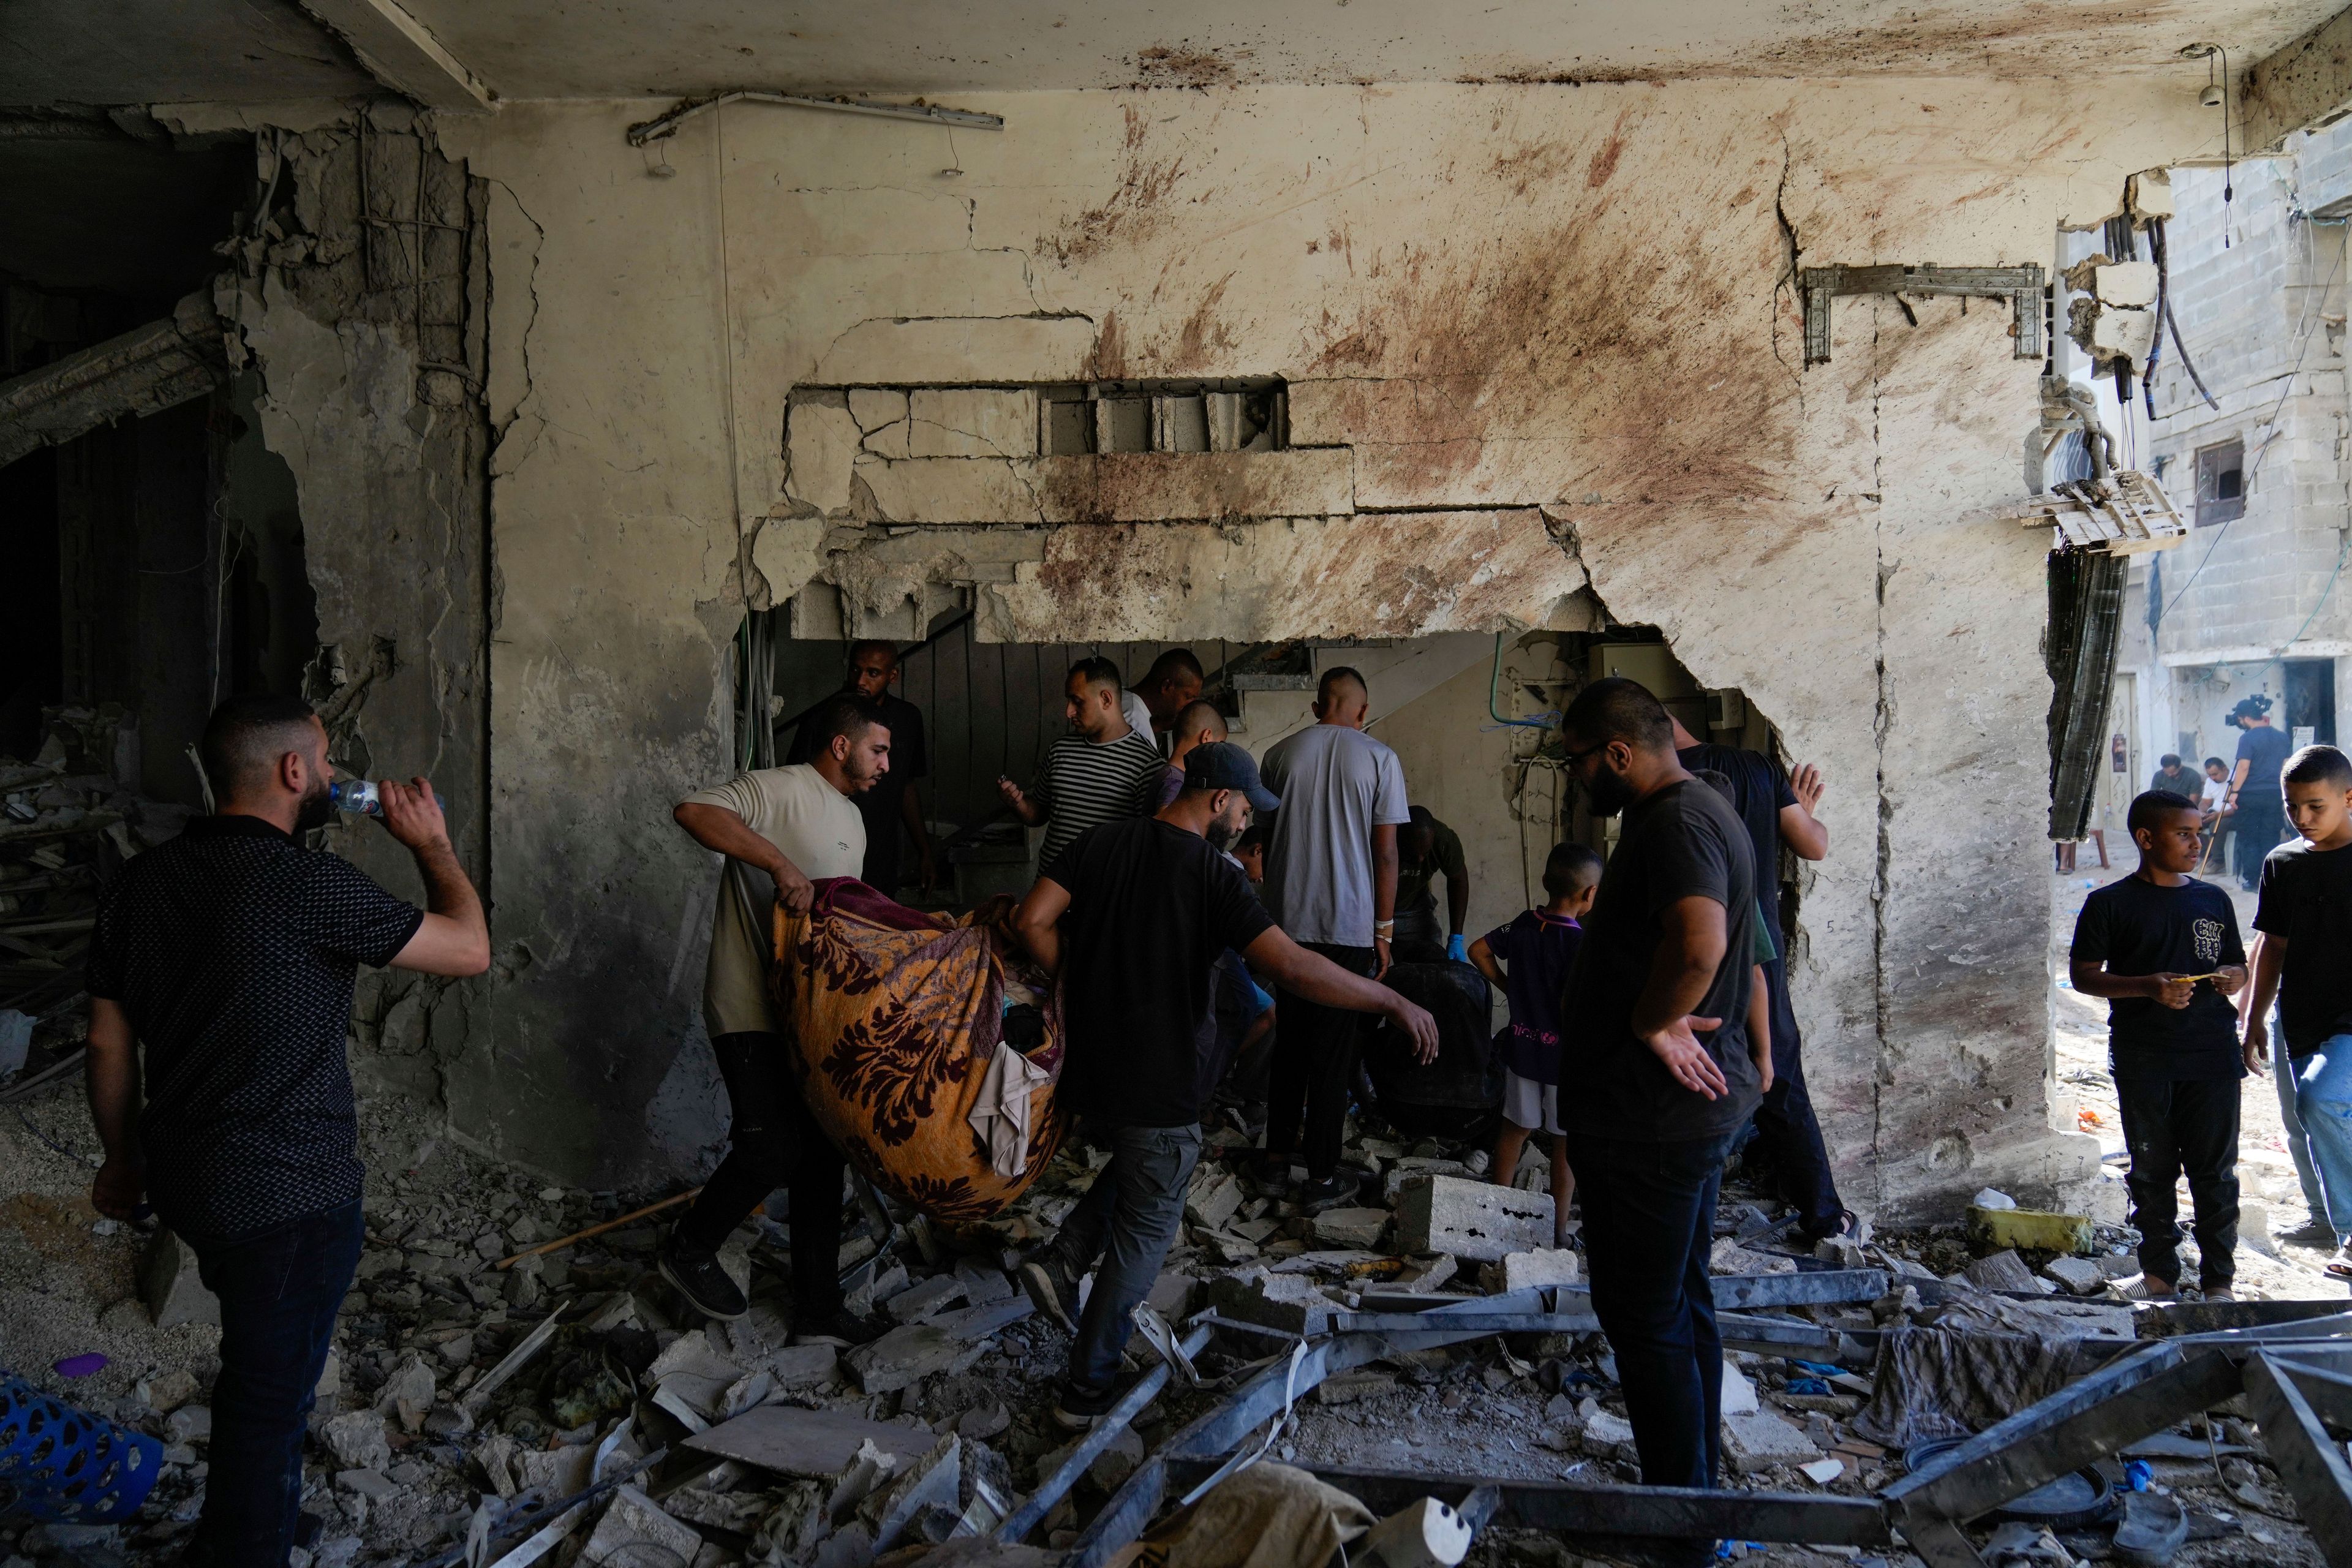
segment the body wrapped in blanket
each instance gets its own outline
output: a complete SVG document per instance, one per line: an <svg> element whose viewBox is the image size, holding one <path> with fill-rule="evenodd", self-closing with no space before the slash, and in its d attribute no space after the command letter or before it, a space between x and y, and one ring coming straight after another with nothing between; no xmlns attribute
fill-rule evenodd
<svg viewBox="0 0 2352 1568"><path fill-rule="evenodd" d="M961 1223L990 1219L1015 1200L1060 1146L1067 1125L1053 1098L1064 1050L1055 985L998 926L921 913L898 904L854 878L820 880L807 914L776 909L771 990L806 1106L852 1163L876 1185L936 1219Z"/></svg>

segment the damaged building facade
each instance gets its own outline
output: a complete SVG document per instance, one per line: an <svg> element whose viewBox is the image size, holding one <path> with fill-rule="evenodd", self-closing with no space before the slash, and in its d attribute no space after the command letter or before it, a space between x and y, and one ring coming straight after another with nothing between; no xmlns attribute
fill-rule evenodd
<svg viewBox="0 0 2352 1568"><path fill-rule="evenodd" d="M2057 234L2115 216L2133 174L2218 155L2222 131L2176 39L2107 19L2038 33L1982 5L1942 32L1657 42L1626 68L1534 68L1510 49L1401 64L1137 37L1076 69L939 66L917 82L761 33L688 61L675 37L564 52L428 4L389 36L345 29L286 91L260 66L161 90L12 83L25 125L80 93L151 138L250 154L251 187L184 321L220 335L211 405L233 415L210 559L291 508L318 649L289 663L328 716L341 763L372 775L430 773L450 798L460 854L490 903L495 966L480 982L364 981L354 1052L363 1090L436 1103L454 1134L502 1160L606 1185L692 1168L716 1147L719 1096L696 1003L716 868L672 826L671 804L740 760L735 650L750 615L800 638L920 637L963 612L979 644L1300 643L1367 668L1418 797L1496 836L1554 832L1564 810L1496 720L1558 705L1596 640L1662 641L1696 691L1738 693L1749 734L1825 771L1832 855L1797 880L1791 967L1814 1095L1849 1203L1891 1215L1946 1211L1980 1186L2045 1195L2095 1174L2096 1146L2051 1123L2044 529L2008 515L2043 364L2006 300L1865 294L1831 304L1826 361L1809 363L1802 268L1881 264L2049 267ZM787 62L793 84L948 95L963 121L853 114L745 100L654 124L674 100ZM2344 82L2257 66L2231 134L2259 148L2336 105ZM2324 17L2246 12L2240 58L2261 58ZM365 826L330 838L398 889L406 874ZM1526 858L1495 848L1482 909L1508 912ZM1514 708L1483 710L1508 660ZM190 738L146 737L151 771Z"/></svg>

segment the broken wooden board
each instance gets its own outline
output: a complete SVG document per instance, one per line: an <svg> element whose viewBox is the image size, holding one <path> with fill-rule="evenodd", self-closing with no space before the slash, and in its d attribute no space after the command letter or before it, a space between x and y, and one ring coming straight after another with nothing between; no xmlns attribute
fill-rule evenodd
<svg viewBox="0 0 2352 1568"><path fill-rule="evenodd" d="M790 1476L829 1479L846 1468L864 1441L871 1440L877 1448L905 1462L929 1453L939 1441L937 1436L905 1425L875 1422L845 1413L766 1405L686 1439L681 1447Z"/></svg>

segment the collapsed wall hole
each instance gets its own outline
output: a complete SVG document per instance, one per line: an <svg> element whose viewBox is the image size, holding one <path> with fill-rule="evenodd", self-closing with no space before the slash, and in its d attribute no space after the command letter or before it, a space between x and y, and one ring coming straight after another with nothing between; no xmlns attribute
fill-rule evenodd
<svg viewBox="0 0 2352 1568"><path fill-rule="evenodd" d="M1737 689L1703 688L1654 627L1616 626L1596 612L1591 631L1535 630L1514 636L1461 632L1421 638L1002 643L984 640L962 595L942 585L898 626L901 670L893 693L921 711L919 812L936 845L943 902L965 907L992 892L1024 890L1034 872L1036 829L1023 830L1003 813L997 778L1028 784L1052 742L1064 733L1063 680L1076 659L1108 657L1132 685L1170 648L1189 647L1207 674L1202 693L1226 715L1232 739L1256 754L1310 723L1319 674L1342 664L1361 670L1373 694L1370 732L1394 748L1404 766L1409 795L1463 838L1472 889L1466 929L1474 936L1542 901L1541 869L1554 843L1573 839L1608 854L1618 832L1616 819L1594 817L1568 777L1558 716L1591 679L1619 673L1648 685L1695 739L1760 752L1785 771L1790 763L1768 718ZM794 602L748 616L735 641L739 757L756 766L794 761L799 727L826 698L843 689L850 640L793 635L793 626L838 627L838 616L818 616ZM1783 933L1795 934L1802 886L1797 858L1784 847L1771 889ZM898 896L915 900L918 860L911 840L900 841ZM899 834L896 818L882 816L877 830Z"/></svg>

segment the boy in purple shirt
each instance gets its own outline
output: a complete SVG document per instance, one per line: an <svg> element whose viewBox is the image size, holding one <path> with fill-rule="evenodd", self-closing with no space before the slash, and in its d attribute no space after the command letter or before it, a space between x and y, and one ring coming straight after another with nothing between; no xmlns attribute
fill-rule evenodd
<svg viewBox="0 0 2352 1568"><path fill-rule="evenodd" d="M1481 938L1469 948L1470 962L1506 993L1511 1022L1495 1037L1495 1048L1506 1067L1504 1118L1491 1169L1494 1182L1509 1184L1528 1137L1538 1127L1551 1136L1551 1190L1555 1205L1554 1247L1566 1247L1573 1184L1556 1105L1562 1055L1559 1004L1583 932L1578 919L1591 909L1604 866L1599 854L1580 844L1561 843L1549 852L1542 879L1549 901Z"/></svg>

